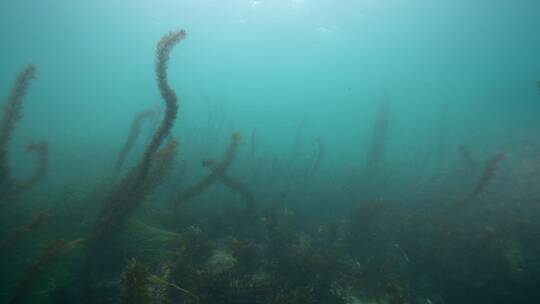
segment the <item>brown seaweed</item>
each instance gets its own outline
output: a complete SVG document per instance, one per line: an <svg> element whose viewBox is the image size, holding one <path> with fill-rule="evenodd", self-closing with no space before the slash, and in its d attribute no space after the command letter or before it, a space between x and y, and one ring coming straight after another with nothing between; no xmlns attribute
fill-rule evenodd
<svg viewBox="0 0 540 304"><path fill-rule="evenodd" d="M12 194L14 185L8 161L8 150L10 141L16 124L22 116L22 105L23 98L28 91L31 81L36 78L36 67L33 65L29 65L20 72L13 85L4 107L0 123L0 196L6 196Z"/></svg>
<svg viewBox="0 0 540 304"><path fill-rule="evenodd" d="M167 76L167 70L169 57L173 47L186 37L186 32L182 30L169 33L162 38L158 44L156 51L156 58L155 69L158 86L162 97L166 105L165 114L159 126L146 148L142 158L137 166L113 189L104 203L98 216L93 234L93 238L96 242L94 250L90 251L95 253L99 250L100 244L111 238L115 232L119 230L132 213L139 205L143 198L148 192L148 185L152 183L151 179L152 177L151 170L154 157L164 139L168 136L173 125L178 111L178 99L173 89L169 86Z"/></svg>
<svg viewBox="0 0 540 304"><path fill-rule="evenodd" d="M243 198L246 204L246 209L248 213L253 213L256 209L256 204L255 199L253 194L247 186L241 181L225 173L221 175L220 180L224 185L236 192ZM213 171L216 170L217 165L215 161L211 160L203 160L203 166L208 168Z"/></svg>
<svg viewBox="0 0 540 304"><path fill-rule="evenodd" d="M369 175L377 174L380 168L381 163L385 146L390 113L390 109L388 103L384 100L379 106L376 119L374 123L372 134L371 141L367 155L367 171Z"/></svg>
<svg viewBox="0 0 540 304"><path fill-rule="evenodd" d="M22 239L37 228L42 224L49 219L50 215L50 211L48 209L37 213L31 216L28 220L18 227L4 240L0 242L0 252L5 253L5 251L13 247Z"/></svg>
<svg viewBox="0 0 540 304"><path fill-rule="evenodd" d="M121 168L127 156L133 147L140 134L143 123L148 119L155 115L155 110L145 110L137 113L133 119L126 141L123 146L117 158L115 169L115 172L118 172Z"/></svg>
<svg viewBox="0 0 540 304"><path fill-rule="evenodd" d="M197 196L213 184L225 174L235 157L238 145L239 139L239 134L233 133L231 137L231 141L227 151L222 161L214 167L210 174L206 176L202 179L193 185L186 189L180 192L177 196L175 203L176 209L181 204Z"/></svg>
<svg viewBox="0 0 540 304"><path fill-rule="evenodd" d="M321 140L317 139L313 141L313 143L315 147L313 163L310 169L309 175L313 175L319 170L320 166L321 163L324 157L324 152L325 150Z"/></svg>
<svg viewBox="0 0 540 304"><path fill-rule="evenodd" d="M469 170L475 167L476 166L476 162L475 161L468 150L464 145L460 145L458 151L463 165L465 169Z"/></svg>
<svg viewBox="0 0 540 304"><path fill-rule="evenodd" d="M26 297L36 281L47 269L63 255L67 254L69 252L82 242L84 239L80 238L66 243L64 240L55 240L51 241L43 247L39 254L32 262L21 281L17 285L16 289L9 302L11 304L20 303Z"/></svg>
<svg viewBox="0 0 540 304"><path fill-rule="evenodd" d="M484 168L483 173L481 177L474 188L467 197L467 200L471 200L477 197L481 193L483 192L486 187L493 178L498 168L498 164L505 159L505 153L499 153L490 159L486 164Z"/></svg>
<svg viewBox="0 0 540 304"><path fill-rule="evenodd" d="M32 176L25 180L15 182L15 189L14 191L18 193L29 189L35 186L38 182L44 178L47 172L48 162L48 142L38 142L36 143L32 143L27 145L26 150L28 152L32 152L37 154L38 165L36 170Z"/></svg>

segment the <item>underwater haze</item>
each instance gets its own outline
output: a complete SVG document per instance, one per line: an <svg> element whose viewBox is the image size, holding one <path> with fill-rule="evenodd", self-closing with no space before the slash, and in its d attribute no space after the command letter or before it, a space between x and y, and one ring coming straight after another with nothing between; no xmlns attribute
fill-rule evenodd
<svg viewBox="0 0 540 304"><path fill-rule="evenodd" d="M0 303L54 303L361 304L540 303L540 25L540 0L442 0L174 0L134 1L0 0Z"/></svg>

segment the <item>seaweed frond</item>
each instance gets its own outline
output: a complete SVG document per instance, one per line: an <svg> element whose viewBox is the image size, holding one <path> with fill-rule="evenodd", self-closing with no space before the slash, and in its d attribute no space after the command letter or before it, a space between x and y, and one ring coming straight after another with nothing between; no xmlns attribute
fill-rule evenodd
<svg viewBox="0 0 540 304"><path fill-rule="evenodd" d="M376 119L374 123L372 134L371 141L367 155L367 170L370 175L377 174L382 160L385 145L390 114L390 109L389 104L384 100L379 106Z"/></svg>
<svg viewBox="0 0 540 304"><path fill-rule="evenodd" d="M117 158L115 169L116 174L120 170L127 156L133 147L140 134L141 128L144 122L148 119L155 115L155 110L145 110L137 113L133 119L126 141L123 146Z"/></svg>
<svg viewBox="0 0 540 304"><path fill-rule="evenodd" d="M239 180L225 173L221 175L220 180L224 185L236 192L243 198L246 204L246 209L248 213L252 213L256 211L256 202L254 196L248 187L243 183ZM217 165L215 161L211 160L203 160L203 166L208 168L213 171L216 170Z"/></svg>
<svg viewBox="0 0 540 304"><path fill-rule="evenodd" d="M233 133L231 137L231 141L229 145L228 149L222 161L214 167L210 174L206 176L202 179L190 187L180 192L176 198L175 207L177 207L181 204L191 199L200 194L219 179L225 174L235 157L238 146L239 140L239 136L237 133Z"/></svg>
<svg viewBox="0 0 540 304"><path fill-rule="evenodd" d="M463 166L467 169L471 169L475 167L476 165L476 163L472 156L468 150L464 145L460 145L458 149L459 155L461 159Z"/></svg>
<svg viewBox="0 0 540 304"><path fill-rule="evenodd" d="M13 304L17 303L21 303L24 298L32 288L34 284L41 275L55 262L62 256L68 253L80 244L85 239L79 238L69 242L62 240L55 240L51 241L43 247L39 254L32 262L25 274L23 278L18 284L12 297L9 303Z"/></svg>
<svg viewBox="0 0 540 304"><path fill-rule="evenodd" d="M166 146L159 150L154 156L154 160L147 179L147 182L144 186L144 192L149 192L161 184L171 173L174 167L174 162L175 162L178 143L178 140L173 139L168 142Z"/></svg>
<svg viewBox="0 0 540 304"><path fill-rule="evenodd" d="M38 162L36 171L32 176L25 180L15 182L15 192L17 193L28 190L33 187L46 176L48 165L48 143L44 141L43 142L31 143L26 146L26 151L36 153Z"/></svg>
<svg viewBox="0 0 540 304"><path fill-rule="evenodd" d="M28 90L32 80L36 78L36 67L33 65L29 65L20 72L13 85L9 96L5 104L0 122L0 196L9 195L13 190L13 183L8 162L8 153L9 143L16 124L21 117L22 107L22 101Z"/></svg>
<svg viewBox="0 0 540 304"><path fill-rule="evenodd" d="M25 222L14 230L4 241L0 241L0 251L4 253L7 250L11 248L20 240L33 231L43 223L50 218L50 210L48 209L37 213L33 215Z"/></svg>
<svg viewBox="0 0 540 304"><path fill-rule="evenodd" d="M494 176L497 170L499 163L505 159L505 153L499 153L491 158L485 165L484 170L482 176L474 188L467 197L467 201L471 200L477 197L487 186Z"/></svg>
<svg viewBox="0 0 540 304"><path fill-rule="evenodd" d="M159 126L146 147L142 158L137 166L109 193L108 197L103 204L97 219L93 233L92 238L95 242L91 247L89 258L94 254L100 253L100 247L116 233L123 225L133 212L139 205L149 189L148 185L155 184L150 180L152 177L151 170L155 155L164 139L168 136L176 118L178 107L178 99L175 93L168 83L167 78L167 68L170 53L175 45L187 36L184 30L169 33L162 38L158 44L156 52L156 62L155 71L159 89L166 106L165 114Z"/></svg>
<svg viewBox="0 0 540 304"><path fill-rule="evenodd" d="M155 72L160 93L166 105L165 113L161 123L147 146L142 161L141 159L140 167L142 178L146 176L148 170L153 156L158 149L164 139L168 136L176 118L179 106L178 105L178 99L175 92L169 85L167 71L170 53L175 45L185 38L187 34L184 30L174 32L170 32L162 38L158 44L156 51L156 57Z"/></svg>

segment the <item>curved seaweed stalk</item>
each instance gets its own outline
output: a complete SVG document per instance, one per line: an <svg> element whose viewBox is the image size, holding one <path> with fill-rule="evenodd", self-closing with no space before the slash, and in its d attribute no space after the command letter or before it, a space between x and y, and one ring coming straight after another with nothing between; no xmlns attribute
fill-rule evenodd
<svg viewBox="0 0 540 304"><path fill-rule="evenodd" d="M141 128L144 122L148 119L155 115L155 110L145 110L137 113L133 119L126 141L122 147L117 159L115 167L115 172L118 173L122 166L127 156L133 147L133 146L140 134Z"/></svg>
<svg viewBox="0 0 540 304"><path fill-rule="evenodd" d="M483 173L481 177L477 182L475 186L468 194L465 198L451 206L455 207L453 208L459 209L463 207L468 203L475 199L478 195L482 193L495 175L498 168L498 164L505 159L505 153L499 153L492 157L486 164L484 168Z"/></svg>
<svg viewBox="0 0 540 304"><path fill-rule="evenodd" d="M167 281L157 276L152 274L149 278L151 280L169 287L171 287L185 294L186 294L193 299L194 299L197 304L200 303L200 298L192 292L173 283Z"/></svg>
<svg viewBox="0 0 540 304"><path fill-rule="evenodd" d="M178 144L178 140L173 139L168 142L166 146L161 149L155 154L154 159L149 175L147 188L150 190L161 184L166 177L170 175L171 171L172 171Z"/></svg>
<svg viewBox="0 0 540 304"><path fill-rule="evenodd" d="M15 187L14 191L17 193L28 190L44 178L47 172L48 162L48 142L38 142L36 143L32 143L27 145L26 150L28 152L33 152L37 154L38 161L38 165L36 171L32 176L25 180L15 182Z"/></svg>
<svg viewBox="0 0 540 304"><path fill-rule="evenodd" d="M367 170L370 175L373 175L378 173L380 165L383 155L386 141L388 125L390 113L390 109L388 103L384 100L380 105L378 111L376 119L374 124L372 133L371 142L367 155Z"/></svg>
<svg viewBox="0 0 540 304"><path fill-rule="evenodd" d="M256 211L256 204L255 199L252 193L246 185L240 181L230 176L225 173L223 173L220 178L220 180L223 184L239 194L246 202L246 209L248 213L252 213ZM213 171L216 170L217 165L215 161L211 160L203 160L203 166L208 168Z"/></svg>
<svg viewBox="0 0 540 304"><path fill-rule="evenodd" d="M149 174L154 156L162 142L168 135L174 123L178 109L178 100L175 93L168 83L167 76L167 68L170 53L173 47L186 37L186 32L182 30L181 31L171 32L164 36L158 44L156 51L156 59L155 68L156 76L160 93L166 105L165 114L158 128L146 148L142 158L138 165L132 170L109 195L104 204L98 217L93 236L96 242L93 252L98 251L100 246L96 244L109 239L124 223L131 214L138 206L147 192L148 188L149 180L152 176Z"/></svg>
<svg viewBox="0 0 540 304"><path fill-rule="evenodd" d="M463 164L463 167L467 169L471 169L475 167L476 163L472 156L468 150L464 145L460 145L458 149L459 155Z"/></svg>
<svg viewBox="0 0 540 304"><path fill-rule="evenodd" d="M215 166L211 173L190 187L180 192L177 196L175 203L176 209L181 204L191 199L200 194L224 175L233 161L235 157L238 145L239 140L239 136L237 133L233 133L231 137L231 141L225 156L221 162Z"/></svg>
<svg viewBox="0 0 540 304"><path fill-rule="evenodd" d="M14 293L8 303L13 304L22 302L36 281L49 267L63 255L69 252L82 242L84 239L80 238L66 243L64 240L54 240L50 242L44 247L36 258L32 262L29 268L26 272L22 280L18 283Z"/></svg>
<svg viewBox="0 0 540 304"><path fill-rule="evenodd" d="M28 220L18 227L11 233L9 237L2 241L0 241L0 252L5 253L9 249L16 245L18 241L22 239L31 232L33 231L43 223L49 219L50 215L50 210L48 209L37 213L31 216Z"/></svg>
<svg viewBox="0 0 540 304"><path fill-rule="evenodd" d="M486 164L484 168L483 175L477 183L475 187L469 194L467 197L467 200L471 200L475 198L482 192L492 179L497 171L498 165L501 161L505 159L505 153L499 153L490 159Z"/></svg>
<svg viewBox="0 0 540 304"><path fill-rule="evenodd" d="M309 175L312 176L317 172L323 159L324 155L324 147L321 140L316 138L313 142L315 148L313 164L309 170Z"/></svg>
<svg viewBox="0 0 540 304"><path fill-rule="evenodd" d="M4 107L0 123L0 196L9 196L13 191L13 182L8 162L8 149L10 140L16 124L21 117L22 107L22 101L28 90L31 82L36 78L36 67L30 64L20 72L14 83L9 96Z"/></svg>

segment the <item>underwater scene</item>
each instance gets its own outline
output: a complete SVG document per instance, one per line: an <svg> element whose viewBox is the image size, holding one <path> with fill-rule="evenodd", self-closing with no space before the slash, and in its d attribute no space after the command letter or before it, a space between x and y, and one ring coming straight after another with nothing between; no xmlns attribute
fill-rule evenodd
<svg viewBox="0 0 540 304"><path fill-rule="evenodd" d="M540 1L530 0L152 0L0 0L0 287L0 303L269 304L438 304L461 303L540 303Z"/></svg>

